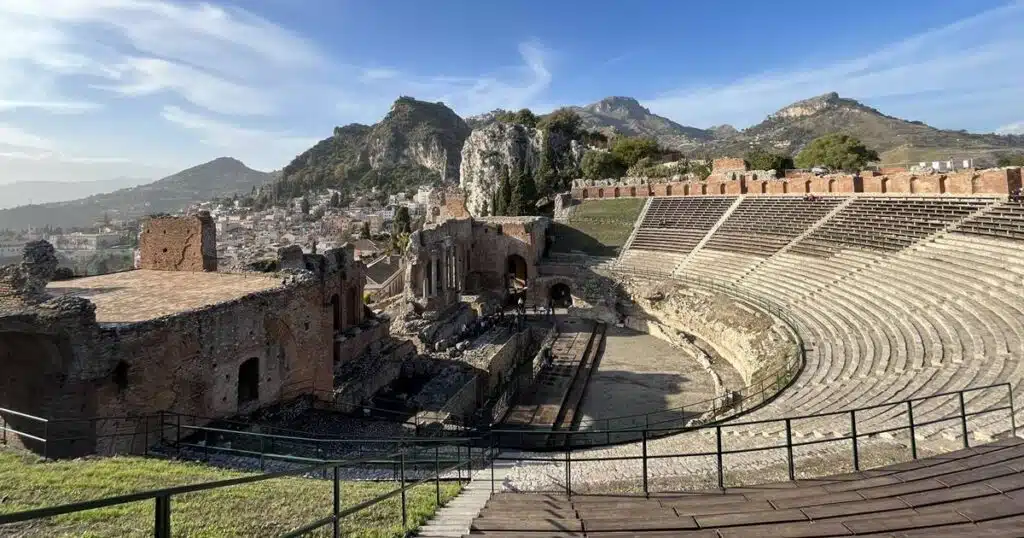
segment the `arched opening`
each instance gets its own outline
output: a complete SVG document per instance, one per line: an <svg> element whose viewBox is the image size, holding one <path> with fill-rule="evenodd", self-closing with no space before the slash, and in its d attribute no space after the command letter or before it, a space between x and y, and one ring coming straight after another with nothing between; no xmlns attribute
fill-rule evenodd
<svg viewBox="0 0 1024 538"><path fill-rule="evenodd" d="M685 184L683 187L683 194L687 196L690 195L690 186L689 184Z"/></svg>
<svg viewBox="0 0 1024 538"><path fill-rule="evenodd" d="M768 190L768 185L767 181L763 181L760 186L760 190L761 194L767 194Z"/></svg>
<svg viewBox="0 0 1024 538"><path fill-rule="evenodd" d="M917 193L918 192L918 188L917 183L918 182L917 178L911 178L909 182L909 189L911 194Z"/></svg>
<svg viewBox="0 0 1024 538"><path fill-rule="evenodd" d="M620 196L620 191L619 187L615 187L613 191L613 197L615 198L619 198Z"/></svg>
<svg viewBox="0 0 1024 538"><path fill-rule="evenodd" d="M706 195L708 194L707 189L707 185L706 183L702 183L701 186L701 193L702 195Z"/></svg>
<svg viewBox="0 0 1024 538"><path fill-rule="evenodd" d="M636 197L636 188L631 186L629 189L629 196L632 197Z"/></svg>
<svg viewBox="0 0 1024 538"><path fill-rule="evenodd" d="M669 185L666 185L665 193L666 191L666 196L672 196L672 186L671 184L667 184Z"/></svg>
<svg viewBox="0 0 1024 538"><path fill-rule="evenodd" d="M945 176L940 176L939 179L939 193L944 195L947 191L946 178Z"/></svg>
<svg viewBox="0 0 1024 538"><path fill-rule="evenodd" d="M831 178L828 182L828 190L829 194L834 192L835 180Z"/></svg>
<svg viewBox="0 0 1024 538"><path fill-rule="evenodd" d="M260 378L259 361L258 357L252 357L243 362L239 367L237 379L238 384L237 389L237 403L239 407L255 402L259 400L259 382Z"/></svg>
<svg viewBox="0 0 1024 538"><path fill-rule="evenodd" d="M887 193L888 191L888 185L889 179L887 178L883 178L880 183L881 193Z"/></svg>
<svg viewBox="0 0 1024 538"><path fill-rule="evenodd" d="M603 188L599 188L598 191L598 198L603 198L604 196L604 190Z"/></svg>
<svg viewBox="0 0 1024 538"><path fill-rule="evenodd" d="M811 180L807 180L806 182L805 180L805 193L811 193L812 187L812 182Z"/></svg>
<svg viewBox="0 0 1024 538"><path fill-rule="evenodd" d="M521 256L517 254L512 254L507 257L506 264L506 279L508 283L508 287L512 288L516 290L521 290L526 288L527 272L527 265L525 259Z"/></svg>
<svg viewBox="0 0 1024 538"><path fill-rule="evenodd" d="M581 198L584 199L588 198L588 189L584 188L581 192Z"/></svg>
<svg viewBox="0 0 1024 538"><path fill-rule="evenodd" d="M331 309L333 317L333 330L336 332L342 329L342 311L340 298L338 294L334 294L330 300Z"/></svg>
<svg viewBox="0 0 1024 538"><path fill-rule="evenodd" d="M726 192L727 188L725 183L721 183L719 186L719 194L723 194L722 195L726 194Z"/></svg>
<svg viewBox="0 0 1024 538"><path fill-rule="evenodd" d="M571 291L568 285L564 283L556 283L549 288L549 297L551 300L554 307L566 308L572 306L572 300Z"/></svg>

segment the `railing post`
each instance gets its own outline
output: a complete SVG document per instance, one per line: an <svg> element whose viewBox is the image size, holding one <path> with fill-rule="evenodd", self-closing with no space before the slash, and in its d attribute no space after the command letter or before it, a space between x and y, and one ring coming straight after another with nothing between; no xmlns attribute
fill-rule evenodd
<svg viewBox="0 0 1024 538"><path fill-rule="evenodd" d="M912 459L916 460L918 458L916 442L916 431L913 410L913 400L907 400L907 407L910 436L910 444L912 455Z"/></svg>
<svg viewBox="0 0 1024 538"><path fill-rule="evenodd" d="M565 466L566 488L566 492L567 496L571 497L572 493L571 486L571 448L570 444L566 441Z"/></svg>
<svg viewBox="0 0 1024 538"><path fill-rule="evenodd" d="M179 459L181 455L181 414L176 414L177 419L176 422L176 446Z"/></svg>
<svg viewBox="0 0 1024 538"><path fill-rule="evenodd" d="M860 470L858 438L856 426L856 410L850 410L850 419L852 443L852 449L854 469L856 471Z"/></svg>
<svg viewBox="0 0 1024 538"><path fill-rule="evenodd" d="M148 448L149 442L148 444L149 432L149 418L148 414L143 416L144 426L144 456L148 456Z"/></svg>
<svg viewBox="0 0 1024 538"><path fill-rule="evenodd" d="M260 439L260 468L261 472L265 472L265 437L261 436Z"/></svg>
<svg viewBox="0 0 1024 538"><path fill-rule="evenodd" d="M333 538L340 538L340 522L341 500L341 495L340 468L337 463L333 468Z"/></svg>
<svg viewBox="0 0 1024 538"><path fill-rule="evenodd" d="M403 450L400 454L400 473L401 495L402 525L404 530L408 528L407 513L407 496L405 488L406 481L405 480L405 451Z"/></svg>
<svg viewBox="0 0 1024 538"><path fill-rule="evenodd" d="M1015 410L1014 406L1012 385L1007 382L1007 386L1009 394L1010 417L1011 425L1011 437L1015 437L1016 435L1015 414Z"/></svg>
<svg viewBox="0 0 1024 538"><path fill-rule="evenodd" d="M49 445L49 422L44 422L44 432L43 439L44 437L43 446L43 460L48 459Z"/></svg>
<svg viewBox="0 0 1024 538"><path fill-rule="evenodd" d="M434 462L435 474L435 501L437 506L439 506L441 501L440 488L440 479L439 456L439 445L435 444L435 458Z"/></svg>
<svg viewBox="0 0 1024 538"><path fill-rule="evenodd" d="M787 460L789 481L795 481L795 464L793 454L791 419L787 418L785 420L786 438Z"/></svg>
<svg viewBox="0 0 1024 538"><path fill-rule="evenodd" d="M496 454L495 455L494 437L492 432L489 436L489 443L490 447L489 451L490 461L490 476L491 490L492 496L495 491L495 470L494 466Z"/></svg>
<svg viewBox="0 0 1024 538"><path fill-rule="evenodd" d="M472 482L472 441L467 438L467 482Z"/></svg>
<svg viewBox="0 0 1024 538"><path fill-rule="evenodd" d="M958 392L963 439L964 448L969 448L970 446L968 435L968 428L966 410L963 391Z"/></svg>
<svg viewBox="0 0 1024 538"><path fill-rule="evenodd" d="M724 489L723 448L721 426L716 426L716 448L717 468L718 486L720 489Z"/></svg>
<svg viewBox="0 0 1024 538"><path fill-rule="evenodd" d="M155 497L155 511L154 534L155 538L171 538L171 507L170 496L165 494Z"/></svg>
<svg viewBox="0 0 1024 538"><path fill-rule="evenodd" d="M642 460L643 482L643 490L645 497L649 497L648 478L647 444L648 434L646 428L642 433Z"/></svg>

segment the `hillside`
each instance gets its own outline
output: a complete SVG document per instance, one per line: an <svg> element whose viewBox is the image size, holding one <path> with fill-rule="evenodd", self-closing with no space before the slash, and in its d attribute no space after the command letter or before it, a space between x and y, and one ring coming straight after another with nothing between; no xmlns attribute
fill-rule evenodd
<svg viewBox="0 0 1024 538"><path fill-rule="evenodd" d="M246 194L254 187L272 181L275 175L250 169L236 159L222 157L201 165L187 169L152 183L64 202L30 205L0 210L0 228L22 229L28 227L65 227L87 226L102 218L105 213L112 219L130 219L161 212L172 213L183 209L192 203L235 194Z"/></svg>
<svg viewBox="0 0 1024 538"><path fill-rule="evenodd" d="M442 103L431 103L400 96L382 121L372 126L353 124L335 128L334 133L297 157L283 169L282 178L260 194L260 201L266 203L302 195L310 191L333 187L352 194L376 187L387 192L403 190L427 183L458 184L462 145L470 133L470 128L463 119Z"/></svg>
<svg viewBox="0 0 1024 538"><path fill-rule="evenodd" d="M936 158L973 156L979 165L993 165L999 153L1024 151L1024 137L989 134L975 134L964 131L941 130L917 121L910 121L886 115L853 99L843 98L833 92L794 103L769 116L765 121L734 134L719 130L719 136L707 146L712 153L720 155L741 155L752 147L761 147L784 153L795 154L813 139L836 131L855 136L880 154L886 163L903 163Z"/></svg>
<svg viewBox="0 0 1024 538"><path fill-rule="evenodd" d="M0 209L9 208L29 204L39 204L66 201L144 184L153 180L141 178L120 177L112 179L88 181L19 181L0 185Z"/></svg>
<svg viewBox="0 0 1024 538"><path fill-rule="evenodd" d="M607 134L617 133L621 135L653 137L666 147L677 149L682 149L695 146L714 138L715 134L706 130L681 125L669 119L652 113L634 98L615 96L581 107L570 107L581 117L584 128L603 132Z"/></svg>

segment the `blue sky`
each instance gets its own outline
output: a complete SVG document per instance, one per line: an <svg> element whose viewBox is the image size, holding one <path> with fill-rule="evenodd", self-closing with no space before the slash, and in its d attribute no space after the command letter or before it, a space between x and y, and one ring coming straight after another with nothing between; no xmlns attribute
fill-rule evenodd
<svg viewBox="0 0 1024 538"><path fill-rule="evenodd" d="M743 129L793 101L831 91L858 99L887 113L944 127L984 132L1024 132L1024 0L864 0L857 2L784 1L580 1L258 0L202 3L166 0L3 0L0 4L0 183L28 179L87 180L127 175L153 178L226 154L262 170L276 169L340 124L378 121L398 95L443 101L465 116L502 108L530 107L542 112L565 104L586 104L610 95L632 95L653 111L686 125L706 127L727 122Z"/></svg>

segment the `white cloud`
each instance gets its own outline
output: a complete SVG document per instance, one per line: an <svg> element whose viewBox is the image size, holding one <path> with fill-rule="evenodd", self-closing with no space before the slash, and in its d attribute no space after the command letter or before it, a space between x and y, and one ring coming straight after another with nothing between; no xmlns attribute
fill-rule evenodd
<svg viewBox="0 0 1024 538"><path fill-rule="evenodd" d="M865 56L816 67L781 68L714 85L687 87L647 100L643 103L654 111L686 124L704 126L726 122L744 126L760 121L768 114L794 101L832 91L873 104L908 97L940 94L953 98L981 87L1004 86L1021 86L1024 82L1024 74L1019 67L1024 61L1024 36L1017 30L1024 21L1024 3L1014 3L919 34L881 48ZM1004 103L989 103L990 108Z"/></svg>
<svg viewBox="0 0 1024 538"><path fill-rule="evenodd" d="M222 7L209 3L177 3L167 0L5 0L0 3L0 112L19 110L33 113L90 114L102 119L116 119L123 129L137 129L145 135L134 140L148 155L162 155L161 145L174 141L175 161L186 167L209 152L196 150L193 141L267 168L280 168L307 145L329 134L334 124L377 121L399 94L448 103L461 114L473 114L497 108L527 106L548 88L552 78L545 49L537 42L522 43L517 64L490 73L463 75L411 73L397 68L353 65L323 53L316 44L288 29L239 8ZM60 135L87 141L88 151L76 147L75 154L115 155L124 148L112 139L107 143L100 131L82 132L62 128ZM292 135L282 125L301 125L307 131ZM68 141L54 139L55 149L64 148Z"/></svg>
<svg viewBox="0 0 1024 538"><path fill-rule="evenodd" d="M1024 135L1024 121L1008 124L996 129L996 133L1005 135L1009 134Z"/></svg>
<svg viewBox="0 0 1024 538"><path fill-rule="evenodd" d="M0 146L6 146L10 148L16 148L20 150L51 150L54 144L43 136L28 132L16 126L10 125L0 124Z"/></svg>
<svg viewBox="0 0 1024 538"><path fill-rule="evenodd" d="M30 101L0 100L0 112L22 109L36 109L58 114L77 114L95 110L101 108L100 104L85 102L59 101Z"/></svg>
<svg viewBox="0 0 1024 538"><path fill-rule="evenodd" d="M187 111L175 106L165 106L161 114L164 119L184 129L196 132L204 144L225 150L228 154L239 156L245 154L245 162L251 166L266 169L279 168L285 164L275 159L280 155L294 156L317 142L318 138L296 136L286 132L278 132L242 127L193 112Z"/></svg>

